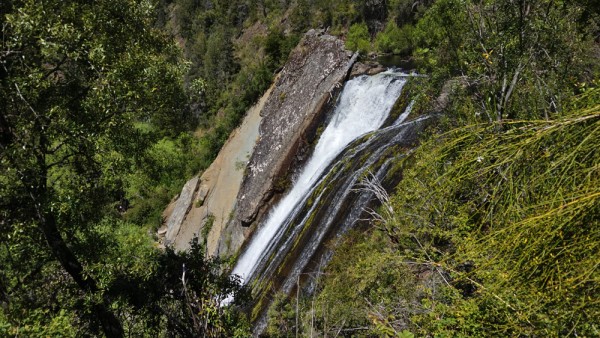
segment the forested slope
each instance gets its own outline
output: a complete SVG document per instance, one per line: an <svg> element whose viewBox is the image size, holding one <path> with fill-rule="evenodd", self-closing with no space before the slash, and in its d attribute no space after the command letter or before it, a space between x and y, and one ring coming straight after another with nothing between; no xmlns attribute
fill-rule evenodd
<svg viewBox="0 0 600 338"><path fill-rule="evenodd" d="M219 308L213 295L239 288L233 279L222 277L216 263L204 260L200 247L186 254L157 250L152 237L153 229L159 225L161 211L183 182L211 160L215 150L192 134L196 126L193 110L195 88L184 84L184 77L189 68L173 38L156 26L157 10L151 2L120 0L91 3L87 1L15 1L1 3L2 35L0 62L0 336L82 336L163 335L167 334L190 336L200 331L222 333L244 321L225 325L222 311L205 312ZM191 270L182 280L187 265Z"/></svg>
<svg viewBox="0 0 600 338"><path fill-rule="evenodd" d="M0 2L2 38L0 56L0 336L249 336L250 326L240 306L219 307L219 299L235 291L238 304L244 304L248 295L223 271L221 262L204 259L200 244L184 254L156 248L153 237L163 209L187 179L208 166L250 105L263 93L306 29L320 28L345 38L347 48L363 53L394 53L413 60L421 73L429 74L416 98L415 113L443 113L439 123L423 138L423 145L398 165L406 176L380 211L382 218L346 239L312 295L294 301L282 297L273 303L269 333L274 336L342 334L352 335L495 336L598 336L598 201L599 5L593 0L562 1L352 0L318 1L304 0L274 1L110 0L106 1L10 0Z"/></svg>
<svg viewBox="0 0 600 338"><path fill-rule="evenodd" d="M92 3L85 1L39 1L11 0L0 3L2 22L0 140L0 258L3 264L0 273L0 334L9 336L142 335L228 335L246 323L231 312L217 307L215 295L224 295L237 288L233 280L222 276L217 262L203 260L201 246L186 254L156 249L152 235L161 223L162 210L190 176L207 167L249 106L260 96L310 23L305 22L307 3L237 1L151 1L119 0ZM341 20L333 19L341 30L359 17L350 2L340 2Z"/></svg>

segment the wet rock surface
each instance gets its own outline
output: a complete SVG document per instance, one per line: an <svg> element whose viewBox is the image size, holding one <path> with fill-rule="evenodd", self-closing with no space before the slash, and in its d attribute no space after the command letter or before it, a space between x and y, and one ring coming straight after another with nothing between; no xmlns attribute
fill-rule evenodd
<svg viewBox="0 0 600 338"><path fill-rule="evenodd" d="M352 68L349 78L351 79L361 75L375 75L379 73L383 72L388 69L379 64L374 62L369 62L365 63L361 62L356 62Z"/></svg>

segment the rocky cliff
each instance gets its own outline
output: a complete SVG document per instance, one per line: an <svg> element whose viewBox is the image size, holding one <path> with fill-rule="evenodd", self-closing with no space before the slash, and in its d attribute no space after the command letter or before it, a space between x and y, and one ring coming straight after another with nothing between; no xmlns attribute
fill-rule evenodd
<svg viewBox="0 0 600 338"><path fill-rule="evenodd" d="M260 136L250 160L238 194L235 214L220 242L219 251L226 254L236 252L247 234L254 229L253 225L262 215L275 199L278 193L282 193L291 181L290 172L306 155L308 146L318 126L323 120L327 107L334 103L336 93L346 79L357 56L345 50L343 41L315 30L310 30L292 52L276 83L273 91L261 112L263 119L260 126ZM252 226L250 230L244 228Z"/></svg>
<svg viewBox="0 0 600 338"><path fill-rule="evenodd" d="M347 77L357 56L345 50L343 41L337 38L312 29L304 37L298 46L294 49L272 88L248 114L241 128L232 135L212 165L198 178L190 180L180 195L164 213L165 225L160 233L164 236L164 243L180 249L186 249L190 240L196 235L207 242L207 254L229 255L236 252L253 229L256 222L291 180L290 170L305 158L311 141L329 106L333 105L336 94Z"/></svg>
<svg viewBox="0 0 600 338"><path fill-rule="evenodd" d="M196 236L206 242L207 253L213 256L216 252L218 240L226 224L231 218L237 195L243 177L244 171L258 137L258 131L261 118L259 113L271 92L270 88L253 108L249 110L240 127L233 132L212 164L204 171L200 177L196 176L187 182L179 195L164 212L165 225L159 233L164 244L171 245L180 250L187 249L191 240Z"/></svg>

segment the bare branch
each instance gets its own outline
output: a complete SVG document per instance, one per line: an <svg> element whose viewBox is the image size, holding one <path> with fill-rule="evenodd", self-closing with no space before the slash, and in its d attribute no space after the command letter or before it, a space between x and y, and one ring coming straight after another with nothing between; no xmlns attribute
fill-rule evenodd
<svg viewBox="0 0 600 338"><path fill-rule="evenodd" d="M37 118L39 118L39 115L33 108L30 104L25 98L22 94L20 89L18 85L15 83L14 82L15 89L16 87L17 93L18 95L31 111L36 117Z"/></svg>

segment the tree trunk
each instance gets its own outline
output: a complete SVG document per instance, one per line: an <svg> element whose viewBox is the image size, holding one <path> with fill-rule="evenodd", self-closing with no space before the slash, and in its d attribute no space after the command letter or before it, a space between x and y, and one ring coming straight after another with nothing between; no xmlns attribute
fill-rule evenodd
<svg viewBox="0 0 600 338"><path fill-rule="evenodd" d="M60 263L63 268L68 272L82 290L86 292L95 293L99 291L95 280L90 277L85 275L81 264L73 253L66 244L57 228L55 216L51 213L46 213L40 221L39 226L53 254ZM119 319L108 309L106 300L94 305L93 308L101 323L104 334L108 337L123 337L124 333Z"/></svg>

